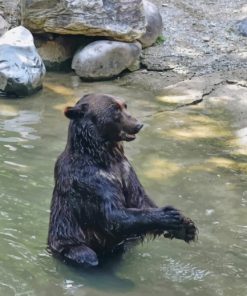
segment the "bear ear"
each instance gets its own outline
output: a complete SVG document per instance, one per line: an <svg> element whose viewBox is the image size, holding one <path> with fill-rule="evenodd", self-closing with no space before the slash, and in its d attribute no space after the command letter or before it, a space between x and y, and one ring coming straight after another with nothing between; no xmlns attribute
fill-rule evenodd
<svg viewBox="0 0 247 296"><path fill-rule="evenodd" d="M64 111L64 115L68 118L72 120L76 119L81 118L83 117L88 107L88 104L84 104L82 105L77 105L73 107L67 106L69 107L66 107Z"/></svg>

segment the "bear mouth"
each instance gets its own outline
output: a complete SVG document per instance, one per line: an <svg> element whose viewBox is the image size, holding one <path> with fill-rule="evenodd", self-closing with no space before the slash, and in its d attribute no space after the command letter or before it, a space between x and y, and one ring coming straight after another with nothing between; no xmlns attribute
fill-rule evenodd
<svg viewBox="0 0 247 296"><path fill-rule="evenodd" d="M119 137L120 135L120 139L123 141L125 141L129 142L135 140L136 138L135 134L130 134L123 131L121 131Z"/></svg>

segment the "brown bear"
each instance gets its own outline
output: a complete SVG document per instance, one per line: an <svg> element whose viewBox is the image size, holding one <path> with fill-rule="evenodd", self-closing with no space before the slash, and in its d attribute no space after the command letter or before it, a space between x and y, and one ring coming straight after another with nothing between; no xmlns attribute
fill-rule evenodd
<svg viewBox="0 0 247 296"><path fill-rule="evenodd" d="M51 206L48 240L48 248L52 253L70 261L87 266L97 266L105 257L115 253L124 251L126 245L131 241L142 240L148 233L155 236L164 234L165 237L181 239L187 242L195 240L197 231L195 225L191 219L187 218L178 210L170 206L160 208L148 197L135 172L124 153L123 141L133 141L143 125L127 112L127 105L121 100L109 95L101 94L87 94L78 101L74 107L67 107L64 112L65 116L70 119L67 144L64 150L57 160L55 167L55 184Z"/></svg>

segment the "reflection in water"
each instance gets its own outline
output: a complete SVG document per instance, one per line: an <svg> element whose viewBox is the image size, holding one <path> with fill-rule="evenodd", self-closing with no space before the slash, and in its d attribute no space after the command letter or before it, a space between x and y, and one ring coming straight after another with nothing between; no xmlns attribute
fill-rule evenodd
<svg viewBox="0 0 247 296"><path fill-rule="evenodd" d="M40 112L21 111L13 118L4 120L1 124L0 126L1 130L1 134L5 135L7 131L8 132L17 133L20 135L20 138L8 137L1 137L0 140L2 142L15 142L29 140L34 140L40 137L34 134L36 133L36 130L31 126L40 122Z"/></svg>
<svg viewBox="0 0 247 296"><path fill-rule="evenodd" d="M247 203L246 176L247 166L244 142L239 146L238 138L243 136L244 132L237 126L231 127L231 117L226 111L208 106L197 106L170 111L172 102L168 97L155 98L153 94L134 89L119 87L111 82L90 84L81 82L73 75L48 74L43 91L29 98L18 100L0 100L0 241L0 295L8 296L12 295L35 296L87 295L94 296L126 294L130 295L203 296L221 295L228 296L246 296L247 285L246 276L247 240L246 211ZM103 92L119 96L126 100L132 113L146 124L144 129L134 142L126 145L126 153L131 160L144 186L159 205L172 204L196 221L199 229L199 241L195 244L188 245L180 241L160 239L146 242L132 249L119 262L112 262L100 269L93 271L86 271L65 264L51 257L46 251L46 241L50 202L53 186L53 169L56 158L64 148L66 140L68 122L62 111L65 106L72 104L84 94L91 92Z"/></svg>

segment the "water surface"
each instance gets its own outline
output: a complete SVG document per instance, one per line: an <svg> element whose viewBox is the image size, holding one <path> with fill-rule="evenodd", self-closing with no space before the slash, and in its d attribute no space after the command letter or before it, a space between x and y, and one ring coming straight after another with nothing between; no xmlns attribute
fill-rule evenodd
<svg viewBox="0 0 247 296"><path fill-rule="evenodd" d="M231 114L221 108L201 105L193 107L174 110L173 105L162 102L158 96L138 89L118 86L112 82L102 83L82 83L73 75L48 74L43 91L31 97L19 100L0 100L0 270L0 296L20 295L27 296L42 295L54 296L69 295L128 295L205 296L210 295L247 296L247 221L246 150L239 146L236 134L236 124L233 129ZM171 204L179 208L196 221L200 232L198 242L188 245L181 241L160 238L154 241L147 241L125 254L121 262L112 262L96 272L88 272L68 266L51 257L46 251L46 242L49 213L49 207L53 186L53 169L55 160L64 148L66 142L68 121L63 115L62 110L88 92L102 92L119 96L127 101L129 110L137 117L145 123L145 127L139 135L136 141L126 145L126 152L147 191L160 206Z"/></svg>

